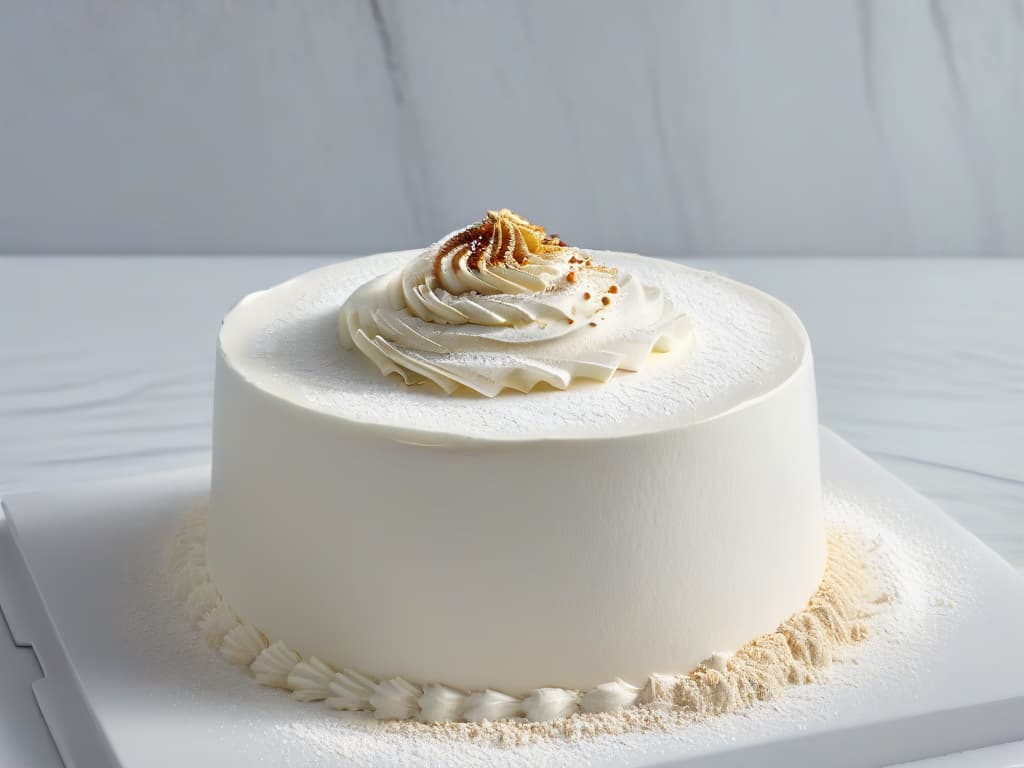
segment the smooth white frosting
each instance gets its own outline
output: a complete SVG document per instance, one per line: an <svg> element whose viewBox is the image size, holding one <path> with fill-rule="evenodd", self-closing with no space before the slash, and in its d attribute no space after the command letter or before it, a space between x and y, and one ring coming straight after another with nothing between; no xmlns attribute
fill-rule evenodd
<svg viewBox="0 0 1024 768"><path fill-rule="evenodd" d="M361 285L346 301L339 316L339 333L346 346L357 348L385 374L396 373L409 385L430 380L449 395L460 386L491 398L506 388L526 393L542 382L562 391L578 378L607 382L617 370L640 371L654 352L685 352L693 343L689 319L669 302L657 286L641 284L633 275L592 263L589 252L560 246L534 252L522 244L522 229L505 223L504 247L510 255L519 248L525 260L521 265L511 255L490 266L488 262L494 238L478 243L479 253L473 253L474 240L450 247L472 228L448 235L398 269ZM495 218L493 232L501 231L505 218Z"/></svg>
<svg viewBox="0 0 1024 768"><path fill-rule="evenodd" d="M618 677L636 686L654 671L689 672L716 651L736 649L803 607L823 573L825 545L821 513L813 368L807 336L793 312L764 294L711 274L620 253L599 259L660 288L692 321L699 344L676 364L670 358L604 384L497 397L443 396L381 377L359 354L339 349L335 324L339 303L371 277L404 264L412 254L395 254L334 265L247 298L228 315L222 328L216 382L211 500L208 528L208 570L228 606L268 636L338 668L348 665L375 681L401 678L477 693L490 687L520 700L543 687L588 691Z"/></svg>

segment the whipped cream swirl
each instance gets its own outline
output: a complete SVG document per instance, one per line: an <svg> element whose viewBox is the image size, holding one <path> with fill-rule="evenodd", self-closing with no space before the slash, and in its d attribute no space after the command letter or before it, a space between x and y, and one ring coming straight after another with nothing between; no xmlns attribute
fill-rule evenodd
<svg viewBox="0 0 1024 768"><path fill-rule="evenodd" d="M490 211L484 219L433 244L400 269L364 284L342 305L338 331L345 346L357 348L385 374L397 373L408 385L431 381L450 395L461 386L490 397L507 388L527 393L540 383L564 390L576 379L609 380L617 370L639 371L653 352L665 352L692 344L692 329L687 317L675 309L656 286L645 286L628 274L594 263L588 252L572 247L510 211Z"/></svg>

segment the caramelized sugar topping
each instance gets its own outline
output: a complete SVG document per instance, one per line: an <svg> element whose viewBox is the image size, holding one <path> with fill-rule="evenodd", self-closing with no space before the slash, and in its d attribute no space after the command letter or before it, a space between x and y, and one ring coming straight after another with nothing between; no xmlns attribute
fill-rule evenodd
<svg viewBox="0 0 1024 768"><path fill-rule="evenodd" d="M482 265L515 267L527 264L531 256L552 253L569 246L556 235L548 235L543 227L531 223L508 209L489 211L482 220L454 234L441 244L435 257L434 266L435 276L440 280L441 266L446 259L451 259L454 272L464 268L479 271Z"/></svg>

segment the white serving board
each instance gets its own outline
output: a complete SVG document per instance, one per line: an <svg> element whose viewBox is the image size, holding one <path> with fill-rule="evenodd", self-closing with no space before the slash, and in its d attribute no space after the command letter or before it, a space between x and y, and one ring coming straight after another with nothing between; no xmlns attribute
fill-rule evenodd
<svg viewBox="0 0 1024 768"><path fill-rule="evenodd" d="M1024 738L1024 666L1017 657L1024 645L1024 580L1007 564L930 503L827 430L822 430L822 475L831 494L856 501L871 529L895 546L894 566L916 574L917 583L885 610L901 611L901 632L876 634L849 660L833 666L829 683L791 688L783 699L674 733L619 736L575 743L556 742L517 748L447 743L375 732L365 719L294 701L282 692L264 689L206 649L186 626L163 575L163 552L186 507L207 494L208 467L4 499L9 537L0 539L0 600L18 642L34 645L45 675L34 690L63 757L69 766L237 766L263 763L276 766L486 764L684 765L688 766L793 765L867 766L905 761ZM929 584L949 586L946 591L928 592Z"/></svg>

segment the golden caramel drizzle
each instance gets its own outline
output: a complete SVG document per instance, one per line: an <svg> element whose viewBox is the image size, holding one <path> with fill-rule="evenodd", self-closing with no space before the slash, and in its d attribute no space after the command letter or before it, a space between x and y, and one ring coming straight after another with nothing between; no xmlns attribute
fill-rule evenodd
<svg viewBox="0 0 1024 768"><path fill-rule="evenodd" d="M528 263L530 256L555 252L568 246L556 235L548 235L543 227L531 223L508 209L489 211L482 220L454 234L440 245L434 259L434 276L440 283L443 261L462 248L470 249L465 265L472 270L478 270L486 253L488 266L521 266ZM456 260L452 266L456 270L461 269L460 261Z"/></svg>

